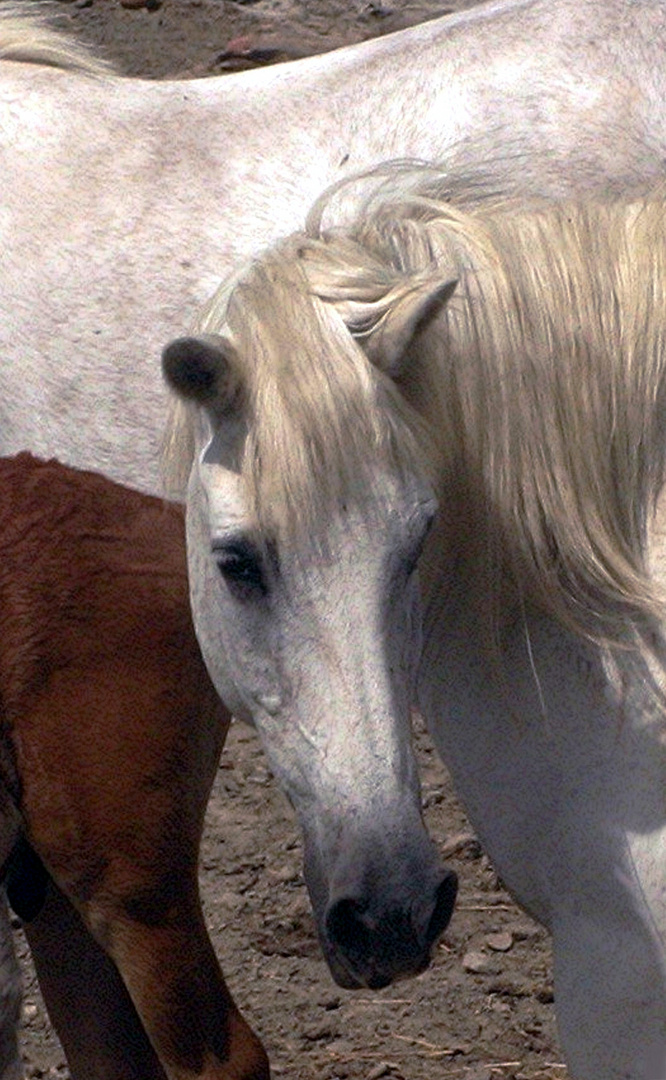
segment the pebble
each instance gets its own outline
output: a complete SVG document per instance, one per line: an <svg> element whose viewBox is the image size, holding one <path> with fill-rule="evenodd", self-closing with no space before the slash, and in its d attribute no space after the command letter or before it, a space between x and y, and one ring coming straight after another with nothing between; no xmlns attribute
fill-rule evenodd
<svg viewBox="0 0 666 1080"><path fill-rule="evenodd" d="M371 1070L367 1075L367 1080L377 1080L390 1074L391 1068L389 1064L385 1062L381 1062L371 1069Z"/></svg>
<svg viewBox="0 0 666 1080"><path fill-rule="evenodd" d="M480 858L481 852L479 843L474 834L466 831L454 835L445 842L442 849L442 858L446 859L465 851L472 858Z"/></svg>
<svg viewBox="0 0 666 1080"><path fill-rule="evenodd" d="M483 953L479 951L471 950L464 954L462 961L462 966L465 971L476 974L492 974L497 973L498 969L491 959Z"/></svg>
<svg viewBox="0 0 666 1080"><path fill-rule="evenodd" d="M341 1007L341 998L337 995L326 995L319 998L318 1005L327 1011L333 1011Z"/></svg>
<svg viewBox="0 0 666 1080"><path fill-rule="evenodd" d="M301 1036L302 1039L309 1042L323 1041L324 1040L328 1041L334 1038L339 1033L329 1024L311 1024L302 1029Z"/></svg>
<svg viewBox="0 0 666 1080"><path fill-rule="evenodd" d="M493 952L507 952L513 947L513 935L507 931L488 934L485 938L485 943Z"/></svg>
<svg viewBox="0 0 666 1080"><path fill-rule="evenodd" d="M246 904L245 897L230 890L221 890L218 895L217 899L220 906L232 911L239 912Z"/></svg>
<svg viewBox="0 0 666 1080"><path fill-rule="evenodd" d="M298 867L290 864L286 864L275 869L270 868L269 873L272 878L278 882L283 883L287 883L296 880L299 876L300 871Z"/></svg>

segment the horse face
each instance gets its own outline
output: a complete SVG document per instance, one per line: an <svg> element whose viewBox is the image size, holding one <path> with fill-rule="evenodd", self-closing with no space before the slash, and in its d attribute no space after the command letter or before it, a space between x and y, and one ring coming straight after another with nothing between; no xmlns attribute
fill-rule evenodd
<svg viewBox="0 0 666 1080"><path fill-rule="evenodd" d="M243 432L232 421L223 421L199 458L191 477L188 498L188 547L194 619L207 666L222 697L233 711L256 725L272 768L295 808L304 836L306 876L323 949L337 983L347 987L381 986L426 967L433 945L450 918L456 891L455 875L442 869L421 820L419 787L409 725L412 683L420 648L420 619L416 561L435 509L431 493L415 483L385 476L369 522L365 507L344 505L326 527L325 544L283 543L259 534L244 503L241 479L231 465Z"/></svg>

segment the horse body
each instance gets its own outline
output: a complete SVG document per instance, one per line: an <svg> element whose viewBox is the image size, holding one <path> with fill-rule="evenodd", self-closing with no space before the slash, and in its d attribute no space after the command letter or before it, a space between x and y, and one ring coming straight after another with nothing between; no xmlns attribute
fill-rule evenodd
<svg viewBox="0 0 666 1080"><path fill-rule="evenodd" d="M297 808L334 775L337 803L357 813L351 791L370 790L389 836L395 827L387 799L404 771L409 700L417 701L493 862L518 900L553 932L557 1016L567 1061L575 1080L651 1080L666 1076L666 842L663 671L664 508L658 504L666 471L663 404L666 385L663 198L553 203L489 202L466 211L448 200L447 183L417 172L414 192L373 208L348 228L297 234L265 254L246 275L231 280L201 315L202 336L175 341L163 354L167 379L190 403L189 427L196 445L188 494L190 574L196 625L209 668L221 692L251 715ZM391 962L347 902L343 921L329 880L323 893L319 873L312 895L325 951L359 982L381 961L384 978L405 973L398 935ZM317 846L306 842L306 857L330 859L336 833L320 812ZM388 902L402 869L385 860L391 871L370 903ZM312 703L312 683L323 686L329 706L325 723ZM423 600L423 634L414 598L417 560ZM435 493L440 510L426 539ZM292 623L308 627L300 646Z"/></svg>
<svg viewBox="0 0 666 1080"><path fill-rule="evenodd" d="M4 863L21 836L22 846L9 862L8 890L13 903L28 920L26 929L47 1004L75 1077L136 1077L145 1080L199 1076L219 1080L266 1080L269 1068L261 1045L242 1019L227 989L205 928L198 893L198 852L205 807L230 718L208 680L192 629L187 597L182 510L92 475L24 455L0 461L1 559L0 582L0 731L3 802L0 815ZM43 910L38 911L39 877L24 849L27 842L41 859L49 876Z"/></svg>
<svg viewBox="0 0 666 1080"><path fill-rule="evenodd" d="M159 490L158 452L165 400L154 357L161 342L185 329L191 314L229 270L298 226L315 197L331 183L393 157L443 160L468 188L551 193L596 186L621 188L661 174L666 146L666 89L662 63L666 17L661 1L511 0L495 3L327 55L216 79L151 83L81 72L65 48L39 49L28 29L22 54L10 19L0 20L0 53L3 31L11 42L1 67L2 279L0 448L7 454L25 448L81 466L100 468L118 480L151 491ZM19 62L31 56L70 66L67 70Z"/></svg>
<svg viewBox="0 0 666 1080"><path fill-rule="evenodd" d="M663 806L666 772L662 721L645 685L624 692L608 674L598 649L530 607L521 620L513 610L503 630L500 679L479 630L479 614L491 601L480 594L478 562L459 558L444 602L437 590L424 616L424 643L417 699L439 752L452 774L458 795L505 885L528 912L550 930L553 945L555 1009L560 1040L569 1074L577 1080L666 1077L666 962L666 817ZM654 581L655 594L666 584L662 576ZM456 550L464 545L464 535L457 537ZM624 673L629 686L637 674Z"/></svg>

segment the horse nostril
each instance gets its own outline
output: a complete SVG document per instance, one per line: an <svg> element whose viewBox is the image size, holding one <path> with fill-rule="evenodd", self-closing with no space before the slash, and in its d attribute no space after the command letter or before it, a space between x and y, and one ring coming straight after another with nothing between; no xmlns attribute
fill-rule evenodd
<svg viewBox="0 0 666 1080"><path fill-rule="evenodd" d="M327 931L331 939L336 942L340 949L348 955L366 955L371 951L372 937L372 923L366 914L367 908L363 903L353 899L340 899L333 904L327 916Z"/></svg>
<svg viewBox="0 0 666 1080"><path fill-rule="evenodd" d="M457 891L457 878L453 872L448 871L439 876L438 883L431 893L429 901L418 917L416 907L400 904L389 907L376 916L365 898L344 896L331 904L325 920L326 935L337 959L356 984L377 988L387 985L396 978L422 971L429 962L432 948L451 918Z"/></svg>
<svg viewBox="0 0 666 1080"><path fill-rule="evenodd" d="M435 905L426 929L426 943L429 948L435 943L450 921L454 908L458 887L457 875L452 871L447 871L436 891Z"/></svg>

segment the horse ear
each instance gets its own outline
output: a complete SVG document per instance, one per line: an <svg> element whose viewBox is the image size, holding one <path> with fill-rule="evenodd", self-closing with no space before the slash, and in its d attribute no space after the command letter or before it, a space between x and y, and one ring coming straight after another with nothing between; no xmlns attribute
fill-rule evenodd
<svg viewBox="0 0 666 1080"><path fill-rule="evenodd" d="M162 351L162 366L164 375L168 383L178 396L225 411L230 410L237 402L241 385L241 380L233 346L224 338L218 335L203 335L195 337L182 337L170 342Z"/></svg>
<svg viewBox="0 0 666 1080"><path fill-rule="evenodd" d="M397 375L407 349L415 335L447 302L457 287L458 279L453 279L443 283L439 281L431 281L411 291L393 306L365 340L364 347L370 361L391 377Z"/></svg>

